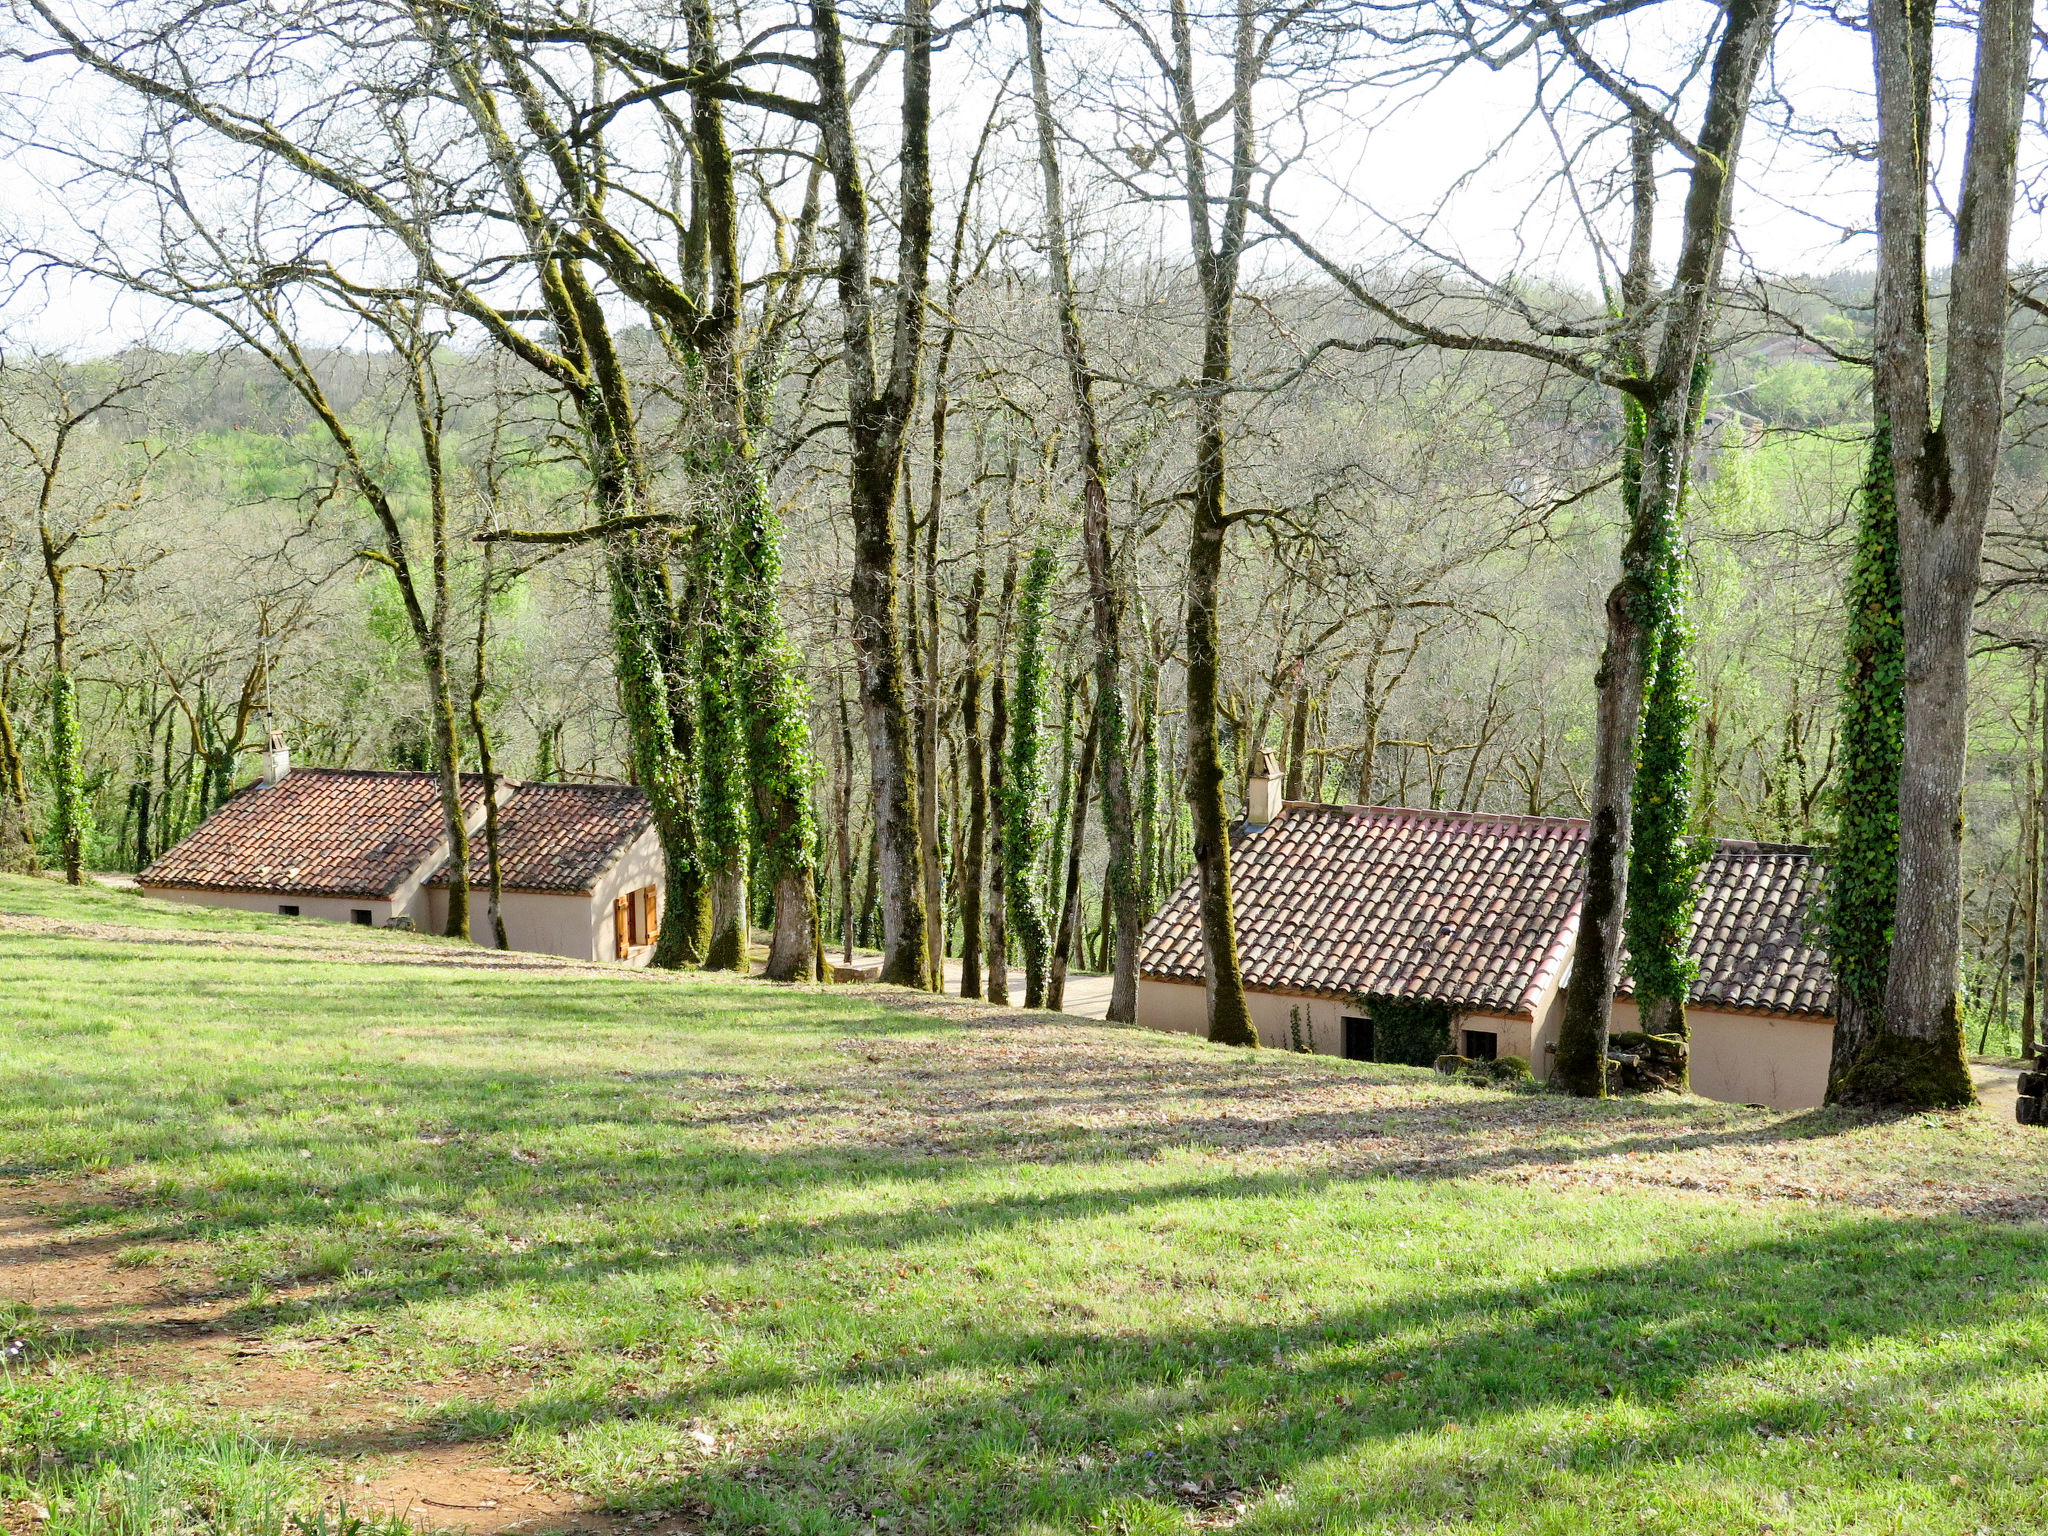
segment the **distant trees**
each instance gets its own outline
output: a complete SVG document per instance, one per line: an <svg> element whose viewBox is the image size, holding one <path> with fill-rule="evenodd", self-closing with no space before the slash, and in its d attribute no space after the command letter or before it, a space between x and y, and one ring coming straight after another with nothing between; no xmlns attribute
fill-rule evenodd
<svg viewBox="0 0 2048 1536"><path fill-rule="evenodd" d="M1259 751L1277 753L1289 796L1586 816L1595 830L1557 1081L1598 1094L1624 930L1647 1025L1683 1031L1694 860L1704 836L1840 837L1841 1096L1887 1097L1870 1052L1957 1054L1959 908L1971 901L1983 967L2008 926L1971 881L2019 830L1954 811L2000 760L1962 756L1968 619L2002 413L2005 144L2018 21L1987 12L1948 333L1933 335L1923 294L1930 84L1899 63L1926 48L1924 15L1877 15L1884 189L1875 394L1887 467L1869 477L1856 571L1840 521L1861 421L1862 280L1758 280L1740 314L1726 303L1737 177L1782 174L1742 149L1780 8L1764 0L1680 12L1648 49L1642 7L1343 8L1103 0L1088 50L1064 13L939 11L919 0L857 19L826 0L785 11L372 5L281 35L260 6L90 11L23 0L40 52L8 77L51 98L9 120L18 163L64 188L11 246L17 311L64 273L206 316L219 351L155 356L175 385L123 419L123 454L157 457L165 574L105 587L90 668L59 643L66 602L33 538L5 552L34 590L0 597L0 863L141 862L231 790L272 706L318 758L432 767L459 852L462 769L629 777L647 789L669 866L658 961L746 969L767 925L771 976L812 975L821 933L880 947L889 980L934 987L956 953L968 995L1057 997L1069 963L1110 968L1113 1018L1134 1013L1144 917L1183 878L1199 887L1214 1039L1250 1044L1228 877L1234 802ZM1364 143L1465 70L1531 86L1531 110L1471 180L1540 161L1522 231L1576 241L1471 257L1426 216L1377 206L1313 124L1357 123ZM214 612L192 596L205 516L242 557ZM1842 581L1854 588L1847 714L1832 711ZM106 110L85 125L61 101L63 67L90 75ZM1617 484L1625 523L1618 581L1598 509ZM1329 192L1306 221L1291 188L1322 165Z"/></svg>

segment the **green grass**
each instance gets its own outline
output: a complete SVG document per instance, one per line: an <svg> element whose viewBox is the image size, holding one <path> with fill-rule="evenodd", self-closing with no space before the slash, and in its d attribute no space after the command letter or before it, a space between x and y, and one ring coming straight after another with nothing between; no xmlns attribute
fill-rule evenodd
<svg viewBox="0 0 2048 1536"><path fill-rule="evenodd" d="M1388 1068L1239 1054L1139 1032L1066 1031L1065 1056L1028 1057L1036 1031L967 1030L860 997L709 978L423 967L263 953L264 937L309 926L0 880L0 911L154 927L155 935L0 931L0 1165L14 1179L61 1180L60 1215L135 1266L169 1265L231 1295L235 1326L281 1339L345 1337L332 1367L395 1389L519 1372L509 1399L427 1393L414 1422L630 1510L674 1510L723 1532L1379 1532L2004 1532L2039 1528L2048 1460L2048 1236L2038 1222L1991 1218L1966 1181L1980 1161L2035 1156L2008 1128L1959 1116L1884 1122L1751 1114L1690 1102L1583 1109ZM224 1423L163 1381L129 1382L98 1366L104 1324L16 1314L17 1362L0 1386L0 1494L51 1508L54 1532L281 1534L331 1448L284 1425ZM1924 1208L1724 1196L1642 1186L1517 1185L1501 1176L1540 1143L1546 1158L1808 1155L1822 1174L1935 1171L1960 1194ZM1455 1167L1365 1168L1319 1142L1318 1084L1383 1087L1356 1145L1483 1131L1501 1138ZM181 931L242 935L243 947L181 942ZM158 1514L118 1515L145 1485Z"/></svg>

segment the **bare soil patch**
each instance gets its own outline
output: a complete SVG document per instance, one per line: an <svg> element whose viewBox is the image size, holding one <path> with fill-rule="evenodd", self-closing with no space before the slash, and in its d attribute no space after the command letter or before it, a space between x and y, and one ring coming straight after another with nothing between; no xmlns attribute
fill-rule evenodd
<svg viewBox="0 0 2048 1536"><path fill-rule="evenodd" d="M338 1369L319 1356L349 1338L275 1339L251 1328L243 1297L217 1292L191 1297L162 1277L163 1261L137 1264L123 1239L66 1228L58 1217L80 1196L74 1188L46 1181L0 1194L0 1305L13 1307L16 1330L46 1336L65 1353L86 1352L98 1373L176 1388L192 1402L232 1412L268 1437L332 1459L323 1478L336 1503L357 1512L396 1511L426 1530L604 1536L674 1529L596 1511L589 1500L499 1462L490 1446L445 1443L412 1422L412 1406L424 1395L481 1402L514 1399L533 1385L530 1377L454 1378L388 1390L370 1376ZM277 1296L313 1295L318 1287L306 1286Z"/></svg>

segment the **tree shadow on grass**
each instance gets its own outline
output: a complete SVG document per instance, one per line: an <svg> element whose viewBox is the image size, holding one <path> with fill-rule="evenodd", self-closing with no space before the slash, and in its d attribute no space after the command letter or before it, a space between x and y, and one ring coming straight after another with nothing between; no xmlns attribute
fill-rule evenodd
<svg viewBox="0 0 2048 1536"><path fill-rule="evenodd" d="M1957 1222L1869 1219L1731 1248L1322 1311L1290 1320L1122 1333L966 1328L917 1356L847 1360L808 1371L716 1368L686 1387L638 1395L543 1391L516 1406L454 1415L442 1427L451 1437L502 1437L623 1508L708 1507L721 1528L819 1532L870 1527L995 1533L1036 1521L1080 1531L1111 1509L1214 1508L1234 1489L1255 1501L1246 1529L1315 1530L1392 1520L1409 1529L1489 1515L1512 1529L1532 1498L1654 1496L1695 1518L1746 1513L1790 1476L1757 1456L1759 1447L1842 1433L1909 1400L1953 1399L2044 1364L2038 1330L2018 1359L2002 1335L2048 1250L2041 1232ZM1950 1466L1970 1466L1971 1447L1922 1440L1887 1449L1851 1439L1850 1498L1937 1494L1968 1528L2033 1513L2032 1493L1974 1468L1963 1491L1948 1482ZM1925 1342L1945 1334L1969 1339L1885 1373L1866 1364L1838 1386L1769 1388L1768 1377L1904 1336ZM799 1400L815 1430L748 1433L763 1405L772 1421ZM706 1457L692 1428L738 1424L733 1448ZM1956 1286L1959 1265L2005 1276L2007 1287ZM1704 1462L1718 1469L1692 1477L1675 1469ZM1749 1377L1747 1400L1721 1377ZM2038 1465L2042 1437L2023 1434ZM664 1470L678 1451L694 1468Z"/></svg>

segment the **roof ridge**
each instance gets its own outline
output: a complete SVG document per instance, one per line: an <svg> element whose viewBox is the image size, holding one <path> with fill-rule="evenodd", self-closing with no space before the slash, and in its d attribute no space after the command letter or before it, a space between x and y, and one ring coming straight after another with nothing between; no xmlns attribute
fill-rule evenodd
<svg viewBox="0 0 2048 1536"><path fill-rule="evenodd" d="M1587 819L1512 813L1304 801L1283 801L1281 810L1321 811L1417 818L1434 818L1478 824L1518 823L1586 829L1591 825Z"/></svg>
<svg viewBox="0 0 2048 1536"><path fill-rule="evenodd" d="M1826 852L1829 845L1772 842L1748 839L1716 839L1717 851L1741 850L1778 855L1803 855L1818 856Z"/></svg>

